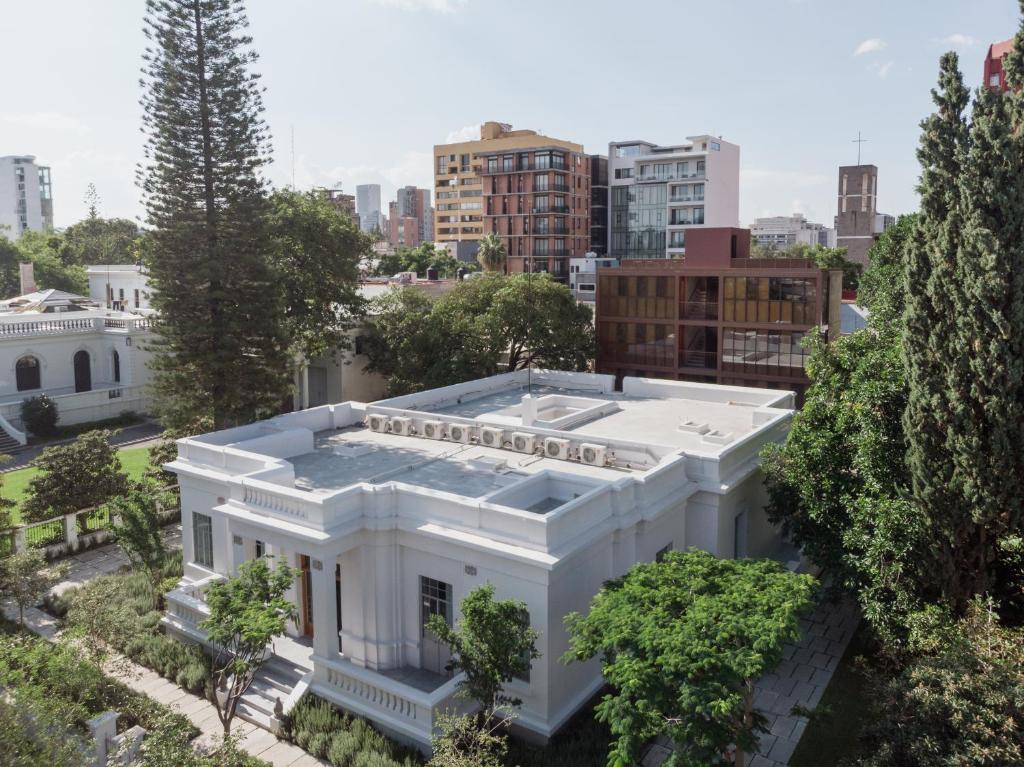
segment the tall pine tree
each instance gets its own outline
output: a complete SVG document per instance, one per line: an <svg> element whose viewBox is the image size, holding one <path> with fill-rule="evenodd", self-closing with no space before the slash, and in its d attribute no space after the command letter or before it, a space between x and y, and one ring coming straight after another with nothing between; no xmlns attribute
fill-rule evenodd
<svg viewBox="0 0 1024 767"><path fill-rule="evenodd" d="M267 200L261 169L269 160L269 134L261 117L262 105L258 76L249 69L257 58L246 30L247 22L241 0L146 0L146 32L149 42L144 57L144 127L147 134L146 160L139 174L153 235L148 265L159 319L154 367L158 408L171 428L210 415L218 428L253 420L275 409L287 393L291 378L287 339L284 334L282 298L275 285L263 232Z"/></svg>
<svg viewBox="0 0 1024 767"><path fill-rule="evenodd" d="M968 140L968 128L964 113L970 98L958 68L958 56L951 51L941 58L938 87L931 92L937 111L921 122L922 134L917 154L922 170L919 186L921 209L904 258L906 289L902 344L908 383L908 399L903 423L908 440L907 460L914 506L930 531L927 554L936 575L933 582L941 588L957 579L949 553L949 532L963 512L961 498L955 485L955 468L949 445L951 423L950 346L956 334L958 301L955 273L961 226L958 180Z"/></svg>

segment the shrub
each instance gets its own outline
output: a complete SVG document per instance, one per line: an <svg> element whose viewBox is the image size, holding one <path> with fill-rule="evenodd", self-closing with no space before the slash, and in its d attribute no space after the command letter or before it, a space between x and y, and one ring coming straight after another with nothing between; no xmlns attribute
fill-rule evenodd
<svg viewBox="0 0 1024 767"><path fill-rule="evenodd" d="M319 759L325 757L330 746L332 735L328 733L319 732L314 734L310 737L307 749L308 753Z"/></svg>
<svg viewBox="0 0 1024 767"><path fill-rule="evenodd" d="M289 736L301 748L308 751L312 736L319 734L330 735L344 727L345 721L338 711L327 702L313 696L307 696L301 700L292 712L289 730Z"/></svg>
<svg viewBox="0 0 1024 767"><path fill-rule="evenodd" d="M361 745L359 737L350 730L341 730L334 733L327 756L329 762L336 767L352 767L353 762L360 749Z"/></svg>
<svg viewBox="0 0 1024 767"><path fill-rule="evenodd" d="M353 767L402 767L401 763L395 760L386 754L379 751L363 750L356 757Z"/></svg>
<svg viewBox="0 0 1024 767"><path fill-rule="evenodd" d="M21 403L21 419L26 429L33 434L40 437L46 437L53 436L57 431L57 424L59 420L59 415L56 403L44 394L26 399Z"/></svg>

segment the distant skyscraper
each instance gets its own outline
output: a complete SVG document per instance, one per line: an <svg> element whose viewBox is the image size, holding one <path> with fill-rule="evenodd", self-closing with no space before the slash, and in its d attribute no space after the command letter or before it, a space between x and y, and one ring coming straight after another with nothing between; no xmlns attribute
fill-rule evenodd
<svg viewBox="0 0 1024 767"><path fill-rule="evenodd" d="M838 182L838 211L835 221L838 247L847 247L847 259L866 266L868 262L868 251L882 232L894 223L894 217L877 211L877 167L873 165L840 166Z"/></svg>
<svg viewBox="0 0 1024 767"><path fill-rule="evenodd" d="M1005 92L1007 89L1002 61L1003 57L1011 51L1013 46L1013 38L990 45L985 59L984 66L983 82L985 87L1000 92Z"/></svg>
<svg viewBox="0 0 1024 767"><path fill-rule="evenodd" d="M40 231L53 230L52 192L49 167L36 165L34 156L0 156L0 233L11 239L16 239L27 230Z"/></svg>
<svg viewBox="0 0 1024 767"><path fill-rule="evenodd" d="M356 209L361 229L366 232L371 232L382 228L381 186L377 184L356 185Z"/></svg>
<svg viewBox="0 0 1024 767"><path fill-rule="evenodd" d="M433 209L431 205L430 190L417 188L413 185L397 189L396 200L389 205L388 232L390 243L395 246L416 247L423 242L433 241Z"/></svg>

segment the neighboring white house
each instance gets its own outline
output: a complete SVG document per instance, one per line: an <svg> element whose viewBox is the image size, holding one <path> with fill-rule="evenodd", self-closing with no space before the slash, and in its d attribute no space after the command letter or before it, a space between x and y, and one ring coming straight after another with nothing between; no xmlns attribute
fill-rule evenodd
<svg viewBox="0 0 1024 767"><path fill-rule="evenodd" d="M795 400L790 392L626 377L616 393L613 375L525 370L367 404L348 402L284 415L246 426L178 441L178 458L167 466L180 480L185 565L183 583L169 594L165 627L184 638L203 641L198 625L209 613L203 597L208 585L236 572L241 563L264 554L299 569L292 595L302 617L287 638L274 640L268 680L259 679L239 710L244 717L267 725L277 698L308 689L405 740L427 747L439 712L460 705L454 697L458 679L446 675L447 652L424 628L432 613L457 622L460 602L472 588L492 582L498 597L525 601L540 653L527 679L512 682L511 691L524 702L515 724L540 739L550 736L602 686L599 662L566 665L559 661L569 643L562 619L571 611L585 611L604 581L675 548L698 547L720 556L781 556L787 547L767 520L759 454L764 443L782 441L789 430Z"/></svg>
<svg viewBox="0 0 1024 767"><path fill-rule="evenodd" d="M109 309L130 312L143 315L149 315L155 313L150 303L151 288L146 274L141 264L93 265L87 267L90 298Z"/></svg>
<svg viewBox="0 0 1024 767"><path fill-rule="evenodd" d="M149 355L144 342L149 336L149 320L136 314L104 309L88 298L56 290L43 290L0 302L0 428L20 444L26 443L19 411L22 400L45 393L57 403L61 424L68 425L112 417L128 411L145 412L148 404L144 389L150 375L146 365Z"/></svg>
<svg viewBox="0 0 1024 767"><path fill-rule="evenodd" d="M571 258L569 268L569 287L573 296L578 302L587 304L593 309L596 305L597 268L617 267L620 262L614 258L597 256L595 253L589 252L583 258Z"/></svg>

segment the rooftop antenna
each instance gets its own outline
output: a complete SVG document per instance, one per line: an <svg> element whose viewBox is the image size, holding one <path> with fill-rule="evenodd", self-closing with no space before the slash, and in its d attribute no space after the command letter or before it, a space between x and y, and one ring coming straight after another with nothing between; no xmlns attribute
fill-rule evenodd
<svg viewBox="0 0 1024 767"><path fill-rule="evenodd" d="M861 154L862 144L867 142L867 140L861 137L861 133L859 130L857 139L853 140L852 143L857 143L857 153L858 151L857 163L858 167L861 163Z"/></svg>
<svg viewBox="0 0 1024 767"><path fill-rule="evenodd" d="M292 182L291 186L293 191L296 189L295 176L295 156L294 127L293 123L290 127L291 131L291 155L292 177Z"/></svg>

